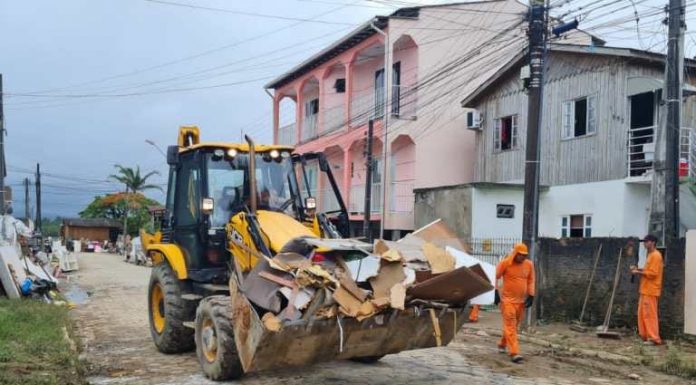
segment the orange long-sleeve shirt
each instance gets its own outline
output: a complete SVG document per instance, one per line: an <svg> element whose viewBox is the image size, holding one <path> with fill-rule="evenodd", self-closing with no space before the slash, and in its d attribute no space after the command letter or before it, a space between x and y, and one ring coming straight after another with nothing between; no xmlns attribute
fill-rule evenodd
<svg viewBox="0 0 696 385"><path fill-rule="evenodd" d="M663 278L663 259L661 253L657 250L655 250L648 254L641 278L639 292L642 295L646 295L660 297Z"/></svg>
<svg viewBox="0 0 696 385"><path fill-rule="evenodd" d="M510 303L524 303L527 295L535 296L535 279L534 266L532 261L527 259L520 263L515 263L512 253L504 258L498 265L496 269L496 281L502 278L503 282L503 287L500 296L501 302Z"/></svg>

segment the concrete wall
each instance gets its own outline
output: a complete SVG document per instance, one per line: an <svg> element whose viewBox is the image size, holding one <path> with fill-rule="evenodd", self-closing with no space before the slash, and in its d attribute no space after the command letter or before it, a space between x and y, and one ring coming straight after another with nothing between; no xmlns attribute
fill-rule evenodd
<svg viewBox="0 0 696 385"><path fill-rule="evenodd" d="M522 229L523 207L524 200L523 191L521 186L517 187L491 188L481 188L477 187L472 190L472 229L471 234L473 238L521 238ZM497 218L497 204L515 205L514 218Z"/></svg>
<svg viewBox="0 0 696 385"><path fill-rule="evenodd" d="M638 238L621 238L557 239L541 238L540 243L540 251L536 261L538 274L539 305L538 314L541 318L551 320L570 321L579 317L597 249L601 243L603 247L585 314L585 321L592 325L599 325L603 322L610 297L620 249L623 249L620 271L621 275L614 301L611 320L611 327L627 327L632 329L636 327L639 278L632 283L628 266L637 263ZM667 337L682 334L684 321L684 249L682 244L675 245L675 249L666 253L663 287L659 311L661 335Z"/></svg>
<svg viewBox="0 0 696 385"><path fill-rule="evenodd" d="M568 215L585 214L592 214L592 236L632 236L641 237L647 232L649 197L649 185L636 185L628 184L623 180L612 180L610 181L556 186L552 186L540 195L540 207L539 230L540 236L561 238L561 218Z"/></svg>
<svg viewBox="0 0 696 385"><path fill-rule="evenodd" d="M471 213L472 189L467 186L452 186L440 188L423 190L415 190L415 206L414 210L415 222L415 227L419 228L439 218L443 219L457 234L461 238L467 238L471 237Z"/></svg>

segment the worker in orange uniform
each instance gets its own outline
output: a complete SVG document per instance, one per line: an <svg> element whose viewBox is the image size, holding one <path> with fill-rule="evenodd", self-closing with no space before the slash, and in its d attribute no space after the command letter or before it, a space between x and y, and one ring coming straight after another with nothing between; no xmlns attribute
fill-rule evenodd
<svg viewBox="0 0 696 385"><path fill-rule="evenodd" d="M631 273L635 275L641 275L639 290L640 297L638 308L638 331L645 344L652 345L661 345L662 341L659 335L658 306L658 298L660 297L663 278L663 258L660 252L656 248L657 238L651 234L644 237L643 241L648 253L646 262L644 268L640 270L636 265L631 266Z"/></svg>
<svg viewBox="0 0 696 385"><path fill-rule="evenodd" d="M471 308L469 315L469 322L474 323L478 322L478 318L480 309L480 305L473 305Z"/></svg>
<svg viewBox="0 0 696 385"><path fill-rule="evenodd" d="M524 309L532 306L535 293L535 282L534 265L528 258L528 250L526 245L522 243L516 243L512 251L498 265L496 271L496 284L502 277L502 291L495 290L495 303L500 305L503 323L502 337L498 345L499 351L503 353L509 352L512 362L520 363L523 359L519 351L517 329L523 318Z"/></svg>

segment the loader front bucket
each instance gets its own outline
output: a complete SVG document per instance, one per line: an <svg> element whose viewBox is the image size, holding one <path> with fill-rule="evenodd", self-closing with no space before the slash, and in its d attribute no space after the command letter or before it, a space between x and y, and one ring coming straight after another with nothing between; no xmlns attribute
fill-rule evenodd
<svg viewBox="0 0 696 385"><path fill-rule="evenodd" d="M299 320L284 324L281 330L276 332L266 329L259 316L243 294L237 291L232 278L231 283L232 319L235 343L244 372L259 371L294 366L303 366L329 360L381 356L408 350L448 345L464 322L465 308L425 309L408 308L404 311L393 310L359 321L354 318L342 318Z"/></svg>

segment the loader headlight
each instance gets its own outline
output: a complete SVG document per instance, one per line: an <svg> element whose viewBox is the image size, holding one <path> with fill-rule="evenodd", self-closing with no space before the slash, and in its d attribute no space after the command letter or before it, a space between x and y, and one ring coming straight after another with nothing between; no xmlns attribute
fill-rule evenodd
<svg viewBox="0 0 696 385"><path fill-rule="evenodd" d="M280 152L278 150L274 149L270 151L269 154L272 159L276 159L280 156Z"/></svg>
<svg viewBox="0 0 696 385"><path fill-rule="evenodd" d="M313 197L307 197L305 200L305 208L310 210L312 209L316 209L316 199Z"/></svg>
<svg viewBox="0 0 696 385"><path fill-rule="evenodd" d="M204 198L202 202L201 209L202 213L206 215L210 215L213 211L214 207L214 199L212 198Z"/></svg>
<svg viewBox="0 0 696 385"><path fill-rule="evenodd" d="M229 148L227 152L227 155L232 158L236 157L237 153L237 150L233 148Z"/></svg>

